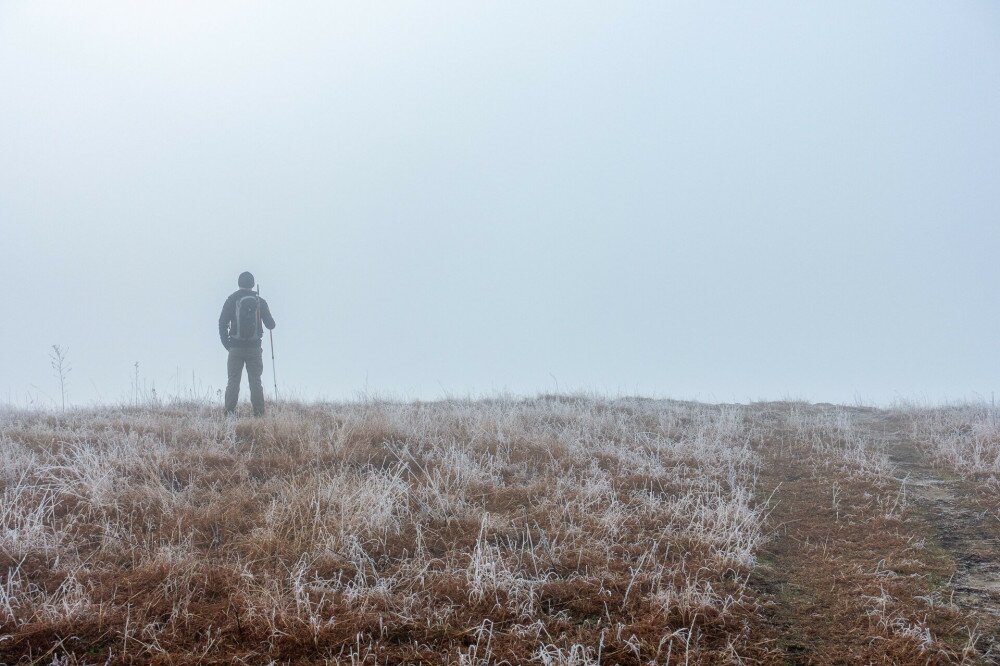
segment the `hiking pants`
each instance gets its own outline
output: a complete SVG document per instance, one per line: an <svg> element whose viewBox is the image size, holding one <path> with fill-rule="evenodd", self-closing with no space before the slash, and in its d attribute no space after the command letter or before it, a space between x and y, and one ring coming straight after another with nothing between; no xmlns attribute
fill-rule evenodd
<svg viewBox="0 0 1000 666"><path fill-rule="evenodd" d="M261 378L263 370L262 347L239 347L233 346L229 348L228 363L228 383L225 395L225 410L227 414L235 413L238 400L244 363L246 367L254 416L264 416L264 399Z"/></svg>

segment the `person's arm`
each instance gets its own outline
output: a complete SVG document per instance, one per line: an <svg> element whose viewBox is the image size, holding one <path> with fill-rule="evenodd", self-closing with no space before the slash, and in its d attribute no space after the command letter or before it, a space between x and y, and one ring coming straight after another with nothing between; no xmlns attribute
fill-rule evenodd
<svg viewBox="0 0 1000 666"><path fill-rule="evenodd" d="M219 320L219 333L222 344L227 350L230 348L229 333L229 328L233 314L234 302L231 296L225 302L222 309Z"/></svg>
<svg viewBox="0 0 1000 666"><path fill-rule="evenodd" d="M265 300L261 299L261 317L264 324L268 329L275 329L276 324L270 312L268 304Z"/></svg>

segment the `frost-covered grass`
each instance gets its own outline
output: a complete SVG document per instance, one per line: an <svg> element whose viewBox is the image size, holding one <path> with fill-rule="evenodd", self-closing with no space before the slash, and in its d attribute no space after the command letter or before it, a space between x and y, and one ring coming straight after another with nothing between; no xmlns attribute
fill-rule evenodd
<svg viewBox="0 0 1000 666"><path fill-rule="evenodd" d="M968 402L940 407L930 407L902 404L895 409L908 420L912 438L940 463L962 475L986 481L994 485L1000 483L1000 408L986 402Z"/></svg>
<svg viewBox="0 0 1000 666"><path fill-rule="evenodd" d="M747 408L646 400L553 396L536 398L414 403L282 404L263 420L226 421L214 407L193 403L160 407L78 410L64 414L0 412L0 654L44 660L62 655L74 660L166 659L172 662L340 659L347 663L423 660L431 662L584 664L607 660L735 660L768 652L753 628L760 615L746 584L762 540L764 513L753 487L760 460L751 445L756 413Z"/></svg>
<svg viewBox="0 0 1000 666"><path fill-rule="evenodd" d="M784 430L788 431L789 439L797 446L806 446L819 455L817 459L840 470L850 476L857 476L880 482L892 477L892 468L885 446L885 441L865 421L866 416L871 419L871 410L850 409L832 405L814 407L792 404L785 416Z"/></svg>
<svg viewBox="0 0 1000 666"><path fill-rule="evenodd" d="M819 636L811 654L819 662L840 652L871 660L947 659L959 653L951 637L963 622L956 609L925 601L945 594L919 572L947 573L947 557L923 549L927 537L913 521L887 449L897 433L915 429L944 461L952 449L978 465L996 465L996 437L982 414L960 410L889 411L796 403L714 405L635 398L543 396L405 403L368 399L347 404L275 404L265 419L226 420L218 406L199 402L48 412L0 410L0 663L327 663L583 664L777 663L790 656L802 635Z"/></svg>

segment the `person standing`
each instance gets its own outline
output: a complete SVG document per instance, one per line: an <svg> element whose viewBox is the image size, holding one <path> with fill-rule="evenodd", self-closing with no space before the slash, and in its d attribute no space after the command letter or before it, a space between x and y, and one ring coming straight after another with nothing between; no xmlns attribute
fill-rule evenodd
<svg viewBox="0 0 1000 666"><path fill-rule="evenodd" d="M276 325L265 300L252 290L256 280L250 272L242 272L238 278L239 289L226 299L219 320L219 333L223 345L228 351L228 381L225 397L225 415L235 414L244 364L246 367L254 416L264 416L264 399L261 378L263 370L262 345L263 329L262 324L272 330Z"/></svg>

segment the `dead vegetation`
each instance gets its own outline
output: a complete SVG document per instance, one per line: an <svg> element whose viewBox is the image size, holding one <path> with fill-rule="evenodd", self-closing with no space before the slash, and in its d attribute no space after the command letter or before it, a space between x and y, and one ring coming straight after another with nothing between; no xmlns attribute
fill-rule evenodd
<svg viewBox="0 0 1000 666"><path fill-rule="evenodd" d="M0 411L0 661L14 663L426 663L493 664L836 663L838 658L882 663L953 662L979 659L972 624L946 596L950 562L914 520L877 428L881 413L793 404L722 406L638 399L545 396L427 403L368 402L278 406L267 419L232 422L205 404L44 412Z"/></svg>
<svg viewBox="0 0 1000 666"><path fill-rule="evenodd" d="M762 511L752 491L757 458L750 448L745 410L631 400L544 399L422 404L367 403L335 406L283 406L268 420L231 422L192 404L152 411L129 409L51 414L6 414L3 424L2 592L3 654L38 660L61 654L115 661L164 659L179 662L331 659L347 662L584 663L612 660L622 663L767 653L754 640L755 601L745 587L762 533Z"/></svg>

